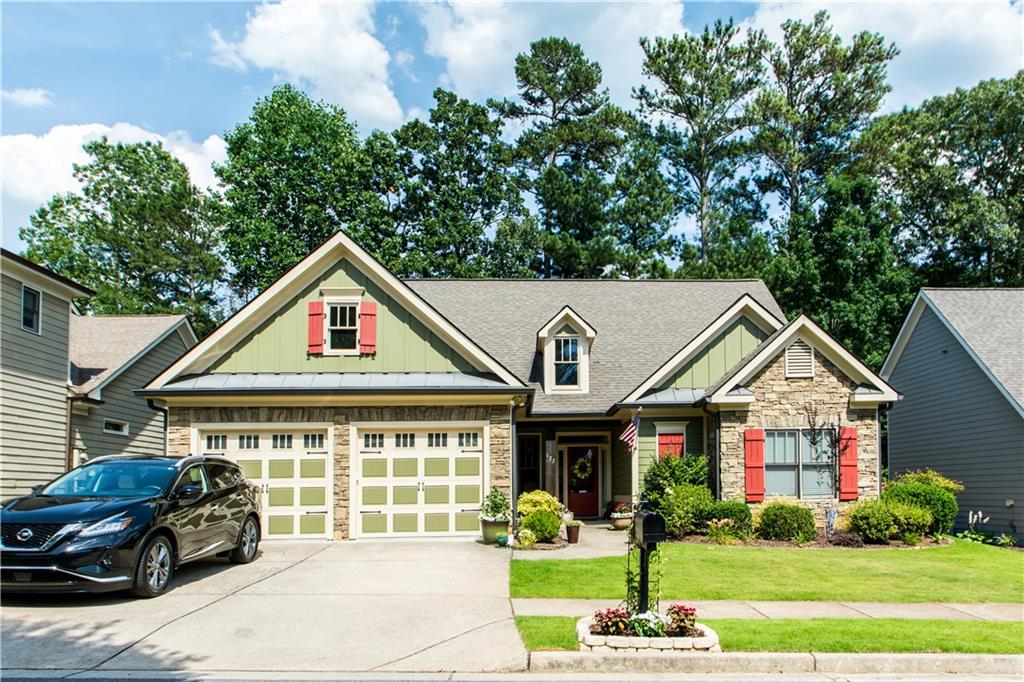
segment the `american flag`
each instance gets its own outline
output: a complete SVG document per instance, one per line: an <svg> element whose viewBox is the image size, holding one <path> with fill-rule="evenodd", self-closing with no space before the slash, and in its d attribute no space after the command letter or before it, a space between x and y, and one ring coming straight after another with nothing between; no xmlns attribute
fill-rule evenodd
<svg viewBox="0 0 1024 682"><path fill-rule="evenodd" d="M638 430L640 418L639 411L624 429L619 437L620 440L628 444L630 453L634 451L638 434Z"/></svg>

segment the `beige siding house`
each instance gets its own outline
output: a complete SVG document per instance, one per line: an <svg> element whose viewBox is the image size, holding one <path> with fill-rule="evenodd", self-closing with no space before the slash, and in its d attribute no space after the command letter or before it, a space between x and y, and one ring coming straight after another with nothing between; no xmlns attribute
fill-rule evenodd
<svg viewBox="0 0 1024 682"><path fill-rule="evenodd" d="M797 499L818 512L878 494L878 411L898 400L898 393L805 316L789 321L760 280L703 281L457 280L399 280L342 232L338 232L137 393L166 403L170 413L169 450L175 454L221 454L236 460L263 492L265 537L345 539L477 535L481 499L492 486L513 495L532 489L548 489L579 517L598 517L614 503L636 501L644 473L655 459L699 452L712 456L712 489L720 496L758 505L776 496ZM821 452L807 445L826 432L840 442L837 480L820 480ZM619 437L635 421L639 435L632 451Z"/></svg>
<svg viewBox="0 0 1024 682"><path fill-rule="evenodd" d="M67 464L69 357L69 325L72 298L92 296L90 290L4 249L0 258L0 405L0 496L8 497L26 492L33 485L50 479L64 471Z"/></svg>

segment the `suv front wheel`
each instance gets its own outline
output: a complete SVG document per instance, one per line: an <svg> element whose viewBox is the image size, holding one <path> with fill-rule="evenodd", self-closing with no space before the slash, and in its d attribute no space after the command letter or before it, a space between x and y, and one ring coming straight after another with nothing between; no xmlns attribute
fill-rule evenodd
<svg viewBox="0 0 1024 682"><path fill-rule="evenodd" d="M173 548L167 538L161 535L157 535L150 539L143 548L137 564L132 592L136 597L151 598L161 595L167 590L174 572L174 557Z"/></svg>

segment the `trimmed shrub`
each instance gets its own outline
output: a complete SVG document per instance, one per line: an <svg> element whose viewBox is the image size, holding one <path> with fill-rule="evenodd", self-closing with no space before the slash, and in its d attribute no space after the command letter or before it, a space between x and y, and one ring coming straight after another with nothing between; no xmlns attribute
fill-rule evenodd
<svg viewBox="0 0 1024 682"><path fill-rule="evenodd" d="M714 501L710 490L707 486L684 483L674 487L666 499L668 509L665 515L667 532L676 537L699 532L705 529Z"/></svg>
<svg viewBox="0 0 1024 682"><path fill-rule="evenodd" d="M562 512L562 505L555 497L543 490L536 490L529 492L525 492L520 495L517 500L517 513L524 518L536 511L542 510L551 512L557 516L560 516Z"/></svg>
<svg viewBox="0 0 1024 682"><path fill-rule="evenodd" d="M707 486L709 473L708 456L703 454L689 454L682 457L667 457L654 460L649 466L643 477L640 495L642 499L647 501L651 509L668 516L668 496L671 490L680 484L687 484Z"/></svg>
<svg viewBox="0 0 1024 682"><path fill-rule="evenodd" d="M733 521L732 528L737 535L749 535L753 529L753 516L748 505L744 502L740 501L720 501L714 503L710 511L709 520L723 520L728 519Z"/></svg>
<svg viewBox="0 0 1024 682"><path fill-rule="evenodd" d="M936 486L914 481L892 483L887 486L883 494L883 499L906 503L926 509L931 513L932 520L927 532L933 534L948 533L958 513L958 506L955 496L947 490Z"/></svg>
<svg viewBox="0 0 1024 682"><path fill-rule="evenodd" d="M862 537L865 542L882 544L887 543L897 530L895 518L892 510L885 500L877 499L859 501L849 512L850 524L851 529Z"/></svg>
<svg viewBox="0 0 1024 682"><path fill-rule="evenodd" d="M928 532L933 520L929 510L918 506L888 499L887 503L893 515L897 534L901 537L909 535L919 537Z"/></svg>
<svg viewBox="0 0 1024 682"><path fill-rule="evenodd" d="M961 494L965 489L963 483L951 479L932 469L928 469L908 471L900 474L892 483L906 483L910 482L921 483L941 488L955 495Z"/></svg>
<svg viewBox="0 0 1024 682"><path fill-rule="evenodd" d="M561 520L559 516L547 510L538 510L531 513L524 518L522 522L522 527L532 532L538 542L550 542L558 535L561 524Z"/></svg>
<svg viewBox="0 0 1024 682"><path fill-rule="evenodd" d="M775 501L767 504L762 508L758 518L757 532L762 538L773 540L803 542L808 542L816 538L814 516L810 509L801 505L782 501Z"/></svg>

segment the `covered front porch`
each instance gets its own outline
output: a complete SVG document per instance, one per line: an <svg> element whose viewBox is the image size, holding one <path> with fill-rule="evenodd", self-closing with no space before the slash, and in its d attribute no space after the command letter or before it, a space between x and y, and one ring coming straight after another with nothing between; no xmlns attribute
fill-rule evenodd
<svg viewBox="0 0 1024 682"><path fill-rule="evenodd" d="M513 493L517 497L522 493L540 489L551 493L579 519L605 517L614 503L631 502L636 498L643 475L651 461L660 456L678 456L684 453L710 453L707 435L710 431L708 416L700 409L672 409L644 409L640 417L637 456L632 456L626 443L618 438L637 412L625 409L611 417L581 415L517 416L513 431Z"/></svg>

